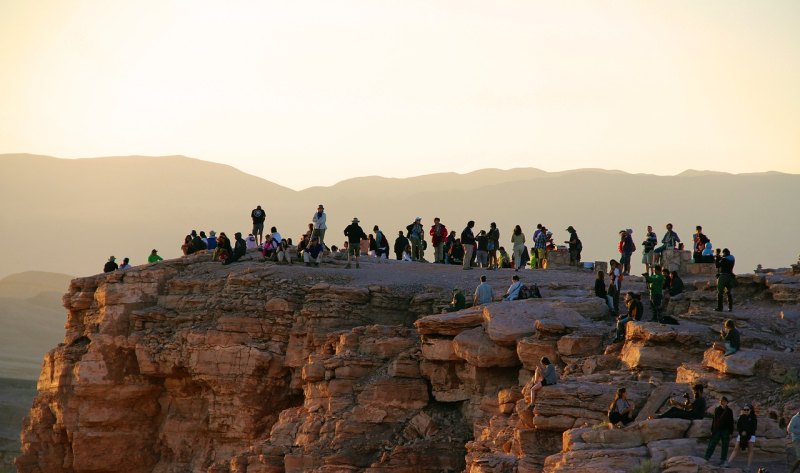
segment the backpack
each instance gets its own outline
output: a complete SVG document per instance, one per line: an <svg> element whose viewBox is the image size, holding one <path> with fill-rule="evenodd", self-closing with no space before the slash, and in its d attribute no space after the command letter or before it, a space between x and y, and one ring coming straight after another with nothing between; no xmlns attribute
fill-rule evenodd
<svg viewBox="0 0 800 473"><path fill-rule="evenodd" d="M580 239L577 239L575 246L576 247L576 251L580 253L581 252L583 248L582 243Z"/></svg>
<svg viewBox="0 0 800 473"><path fill-rule="evenodd" d="M526 285L522 285L519 290L517 300L527 299L531 297L531 293L529 287Z"/></svg>

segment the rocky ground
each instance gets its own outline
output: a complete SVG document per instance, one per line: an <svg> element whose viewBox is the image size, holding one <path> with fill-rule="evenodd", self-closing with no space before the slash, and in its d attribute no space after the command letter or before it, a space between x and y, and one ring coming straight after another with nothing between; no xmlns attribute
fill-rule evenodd
<svg viewBox="0 0 800 473"><path fill-rule="evenodd" d="M722 394L731 398L735 413L744 403L753 403L760 417L754 463L769 465L771 472L786 470L785 424L800 404L791 387L797 383L800 276L789 271L741 276L734 313L714 313L715 295L708 277L686 278L688 292L671 301L668 311L681 322L676 327L649 322L629 323L624 343L611 344L614 323L602 300L592 296L594 273L565 267L519 273L526 283L538 282L545 299L498 303L441 315L456 286L471 292L485 273L498 299L509 285L513 271L464 271L455 266L365 261L360 269L344 269L341 261L327 261L322 267L276 266L251 253L240 263L224 267L202 254L73 281L63 301L68 311L65 342L46 354L33 408L24 426L19 472L386 472L631 472L646 460L665 473L735 471L706 463L701 457L709 434L709 420L646 419L668 400L688 390L688 383L703 382L711 409ZM556 361L560 382L541 390L533 413L520 393L543 354ZM615 389L624 385L637 407L637 421L625 429L609 429L604 420ZM743 331L743 351L725 359L713 348L724 317L732 316ZM643 291L641 278L628 277L624 290Z"/></svg>

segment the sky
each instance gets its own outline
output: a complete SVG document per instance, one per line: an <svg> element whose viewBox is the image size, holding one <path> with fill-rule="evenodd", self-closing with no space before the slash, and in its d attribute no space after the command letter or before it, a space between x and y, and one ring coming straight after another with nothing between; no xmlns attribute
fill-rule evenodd
<svg viewBox="0 0 800 473"><path fill-rule="evenodd" d="M800 2L795 0L553 1L381 0L260 1L252 0L207 1L1 0L0 13L0 153L30 153L72 158L126 155L183 155L226 164L297 190L365 175L404 177L445 171L466 172L483 168L535 167L549 171L591 167L670 175L690 168L737 172L782 171L800 174Z"/></svg>

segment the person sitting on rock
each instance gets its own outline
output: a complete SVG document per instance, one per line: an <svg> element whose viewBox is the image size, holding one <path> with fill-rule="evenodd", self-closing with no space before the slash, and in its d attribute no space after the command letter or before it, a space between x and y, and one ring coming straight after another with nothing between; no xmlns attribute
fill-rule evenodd
<svg viewBox="0 0 800 473"><path fill-rule="evenodd" d="M726 319L720 334L724 342L724 356L729 356L737 352L740 348L741 338L740 333L735 326L735 322L731 319Z"/></svg>
<svg viewBox="0 0 800 473"><path fill-rule="evenodd" d="M595 286L594 290L596 296L602 299L607 302L607 293L604 279L606 274L602 271L597 271L597 277L595 281ZM613 306L609 306L612 310L613 310Z"/></svg>
<svg viewBox="0 0 800 473"><path fill-rule="evenodd" d="M493 300L493 291L491 286L487 282L487 278L484 274L480 278L481 283L476 289L473 298L473 303L475 306L480 305L491 303Z"/></svg>
<svg viewBox="0 0 800 473"><path fill-rule="evenodd" d="M672 297L676 296L684 292L685 287L684 283L676 271L670 272L667 268L663 268L662 273L665 279L662 308L661 309L662 313L665 311Z"/></svg>
<svg viewBox="0 0 800 473"><path fill-rule="evenodd" d="M633 320L637 321L641 321L644 313L644 309L643 304L641 300L641 294L637 293L632 293L633 301L632 308L629 309L629 314Z"/></svg>
<svg viewBox="0 0 800 473"><path fill-rule="evenodd" d="M247 236L246 241L246 246L248 250L252 249L256 249L258 245L255 236L251 233Z"/></svg>
<svg viewBox="0 0 800 473"><path fill-rule="evenodd" d="M529 404L532 409L535 405L538 391L547 386L555 385L557 382L557 377L555 367L551 362L548 357L545 356L540 359L540 363L535 370L534 376L528 384L532 384L529 389L530 396L530 400Z"/></svg>
<svg viewBox="0 0 800 473"><path fill-rule="evenodd" d="M445 312L453 312L461 310L466 308L466 301L465 296L463 292L460 288L453 288L453 296L449 306L445 308Z"/></svg>
<svg viewBox="0 0 800 473"><path fill-rule="evenodd" d="M311 238L311 242L307 244L303 250L303 259L306 266L311 266L313 261L314 266L319 266L321 262L322 256L324 250L324 246L319 243L319 237L315 236Z"/></svg>
<svg viewBox="0 0 800 473"><path fill-rule="evenodd" d="M607 297L609 306L615 315L619 315L619 301L623 278L624 278L622 265L612 258L609 263L609 273L610 280L607 292Z"/></svg>
<svg viewBox="0 0 800 473"><path fill-rule="evenodd" d="M518 275L515 274L512 278L512 283L511 285L505 294L503 298L504 301L512 301L518 299L520 291L522 287L522 284Z"/></svg>
<svg viewBox="0 0 800 473"><path fill-rule="evenodd" d="M153 249L150 254L148 258L148 263L154 263L163 260L163 258L158 255L156 249Z"/></svg>
<svg viewBox="0 0 800 473"><path fill-rule="evenodd" d="M714 263L714 253L711 241L706 243L701 255L701 263Z"/></svg>
<svg viewBox="0 0 800 473"><path fill-rule="evenodd" d="M283 239L279 244L276 253L276 259L278 264L292 264L292 258L289 246L287 240Z"/></svg>
<svg viewBox="0 0 800 473"><path fill-rule="evenodd" d="M709 461L718 443L722 444L721 449L720 466L725 467L729 466L726 461L730 440L730 436L734 428L733 412L728 405L728 398L723 395L719 402L719 406L716 407L714 411L711 429L711 437L704 456L706 461Z"/></svg>
<svg viewBox="0 0 800 473"><path fill-rule="evenodd" d="M115 256L110 256L108 260L105 264L103 269L104 273L107 273L115 271L118 269L118 265L115 261Z"/></svg>
<svg viewBox="0 0 800 473"><path fill-rule="evenodd" d="M192 249L192 253L202 251L207 249L207 243L203 241L201 237L193 231L192 241L191 243Z"/></svg>
<svg viewBox="0 0 800 473"><path fill-rule="evenodd" d="M190 235L186 235L183 243L180 248L184 256L191 255L194 251L192 243L192 236Z"/></svg>
<svg viewBox="0 0 800 473"><path fill-rule="evenodd" d="M668 402L672 407L657 417L660 418L676 418L692 420L697 419L703 419L706 409L706 401L703 395L703 386L698 383L692 387L693 398L691 401L688 394L684 394L684 399L682 403L671 398Z"/></svg>
<svg viewBox="0 0 800 473"><path fill-rule="evenodd" d="M755 434L757 427L757 418L752 404L746 404L742 409L736 425L736 430L738 434L734 448L728 460L728 464L733 462L739 449L743 452L748 452L747 465L746 471L749 471L752 463L753 449L753 445L756 441Z"/></svg>
<svg viewBox="0 0 800 473"><path fill-rule="evenodd" d="M268 260L273 259L276 253L278 246L277 242L273 239L270 233L267 233L264 237L264 241L261 250L263 256Z"/></svg>
<svg viewBox="0 0 800 473"><path fill-rule="evenodd" d="M129 258L127 257L126 256L123 260L122 266L121 264L118 269L123 270L129 269L132 267L129 262Z"/></svg>
<svg viewBox="0 0 800 473"><path fill-rule="evenodd" d="M702 255L707 243L711 240L704 234L702 230L702 226L697 225L696 228L696 232L693 236L693 263L701 263L703 260Z"/></svg>
<svg viewBox="0 0 800 473"><path fill-rule="evenodd" d="M633 420L632 415L635 407L633 403L627 399L626 387L619 387L616 392L615 397L610 406L608 412L608 417L609 421L613 427L618 427L630 424Z"/></svg>
<svg viewBox="0 0 800 473"><path fill-rule="evenodd" d="M500 246L498 250L498 268L510 268L511 263L507 252L504 247Z"/></svg>
<svg viewBox="0 0 800 473"><path fill-rule="evenodd" d="M222 231L217 239L217 246L212 254L212 261L225 261L231 254L233 250L231 246L230 241L225 233Z"/></svg>
<svg viewBox="0 0 800 473"><path fill-rule="evenodd" d="M647 284L653 316L652 321L662 322L660 314L664 284L665 280L662 274L662 269L660 265L655 265L655 273L651 276L646 273L642 273L645 283Z"/></svg>
<svg viewBox="0 0 800 473"><path fill-rule="evenodd" d="M225 260L223 264L228 264L236 262L242 257L246 254L246 243L242 236L241 232L235 232L235 242L233 250L230 257Z"/></svg>
<svg viewBox="0 0 800 473"><path fill-rule="evenodd" d="M215 250L217 247L217 241L216 232L213 230L211 230L207 239L206 238L207 249L210 250Z"/></svg>
<svg viewBox="0 0 800 473"><path fill-rule="evenodd" d="M627 314L620 314L617 319L615 337L611 343L617 343L623 340L625 336L626 323L632 320L631 312L636 310L635 305L635 300L633 296L633 292L627 292L624 298L624 302L627 309Z"/></svg>

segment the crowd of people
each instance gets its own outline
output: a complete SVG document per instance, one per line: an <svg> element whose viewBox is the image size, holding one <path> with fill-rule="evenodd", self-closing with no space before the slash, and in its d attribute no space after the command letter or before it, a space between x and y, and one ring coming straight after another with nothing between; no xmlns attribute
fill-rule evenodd
<svg viewBox="0 0 800 473"><path fill-rule="evenodd" d="M226 264L237 262L249 250L258 249L267 260L287 265L301 260L308 266L321 266L324 254L339 255L347 260L345 268L360 268L362 242L366 241L368 254L379 261L390 258L390 241L378 225L373 226L373 233L365 233L357 217L342 231L346 239L341 249L325 243L327 220L324 206L320 204L296 246L290 238L283 238L274 226L264 235L265 210L258 206L251 211L252 232L245 238L237 231L232 242L224 232L193 231L185 236L181 249L185 256L207 250L213 260ZM475 222L470 220L460 234L449 230L438 216L426 232L420 217L416 217L394 240L391 250L398 261L426 262L425 252L428 248L425 236L429 236L433 250L433 263L460 265L465 271L476 267L492 270L503 268L547 270L549 252L555 250L553 232L539 223L531 238L532 248L528 249L526 237L520 226L515 226L509 239L511 254L501 244L500 232L495 222L475 233ZM642 248L643 278L654 322L671 323L672 318L663 314L670 300L683 292L685 286L677 271L670 271L664 264L664 252L669 249L683 250L684 245L670 223L660 242L652 227L648 226ZM642 295L628 290L623 296L624 312L619 305L624 279L630 275L632 256L637 250L631 229L619 230L618 257L610 261L608 271L598 271L594 291L616 316L615 342L623 341L627 322L643 320L644 310ZM747 466L751 465L757 420L754 407L750 404L744 405L735 424L727 398L723 395L714 411L710 439L705 455L706 461L712 457L717 445L721 443L721 464L727 466L736 456L738 451L747 452ZM714 263L717 269L717 311L722 311L726 299L729 312L733 310L733 289L736 283L734 272L735 259L727 248L713 250L710 239L704 234L700 225L693 236L692 258L695 263ZM669 399L670 408L657 417L662 418L702 419L707 411L702 385L696 383L682 401ZM555 365L546 357L542 357L532 377L522 390L531 411L535 409L537 393L543 388L558 383ZM624 427L634 421L635 404L628 399L625 387L619 387L608 410L608 420L613 427ZM462 289L454 288L452 301L445 311L456 311L472 305L480 305L494 302L493 291L483 274L469 303ZM727 319L722 326L720 348L728 357L740 350L741 338L733 320ZM508 301L541 296L538 287L524 285L515 273L502 300ZM582 242L573 226L566 228L569 237L563 242L568 248L571 265L581 266ZM800 412L786 426L800 459ZM119 266L112 255L104 265L104 273L131 268L127 256ZM728 446L733 432L737 433L736 446L728 459ZM154 248L147 259L149 264L163 260ZM799 459L792 469L793 473L800 465Z"/></svg>

